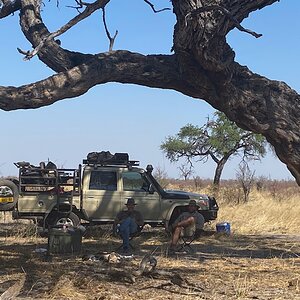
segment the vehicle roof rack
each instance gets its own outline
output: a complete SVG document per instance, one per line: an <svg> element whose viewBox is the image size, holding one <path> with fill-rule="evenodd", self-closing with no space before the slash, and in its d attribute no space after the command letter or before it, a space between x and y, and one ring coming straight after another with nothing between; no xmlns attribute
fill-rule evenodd
<svg viewBox="0 0 300 300"><path fill-rule="evenodd" d="M87 159L83 159L83 164L87 165L108 166L122 166L126 167L139 166L139 161L133 160L129 160L129 156L128 153L118 153L112 154L108 151L102 151L100 152L92 152L87 155Z"/></svg>
<svg viewBox="0 0 300 300"><path fill-rule="evenodd" d="M98 166L122 166L126 167L139 166L139 161L135 161L131 160L124 162L117 161L101 162L96 162L90 161L86 159L83 159L83 164L87 165Z"/></svg>

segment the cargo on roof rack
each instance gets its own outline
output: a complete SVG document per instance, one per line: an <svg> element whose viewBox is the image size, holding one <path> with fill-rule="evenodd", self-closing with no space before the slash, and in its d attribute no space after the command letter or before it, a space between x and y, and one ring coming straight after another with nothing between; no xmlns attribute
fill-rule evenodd
<svg viewBox="0 0 300 300"><path fill-rule="evenodd" d="M118 153L112 154L108 151L102 151L100 152L91 152L87 155L87 159L83 159L83 164L92 165L103 165L101 166L108 165L114 165L123 166L121 165L130 166L138 166L140 161L130 160L129 161L129 157L128 153Z"/></svg>

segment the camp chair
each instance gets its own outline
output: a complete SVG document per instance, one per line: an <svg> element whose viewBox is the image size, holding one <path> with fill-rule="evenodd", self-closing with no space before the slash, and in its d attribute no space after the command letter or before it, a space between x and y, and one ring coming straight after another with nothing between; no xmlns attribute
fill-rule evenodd
<svg viewBox="0 0 300 300"><path fill-rule="evenodd" d="M183 235L180 236L179 242L179 246L177 251L180 252L186 251L191 253L195 252L191 245L197 238L199 238L203 231L202 229L197 229L199 230L194 231L193 235L184 235L185 232L183 230Z"/></svg>
<svg viewBox="0 0 300 300"><path fill-rule="evenodd" d="M130 235L129 240L129 248L130 246L131 250L135 250L135 248L132 244L131 241L135 238L141 235L141 234L143 227L144 226L138 226L137 229L137 231ZM120 234L119 233L117 226L115 229L114 227L114 235L119 237L121 238ZM122 244L115 250L117 251L121 249L123 245Z"/></svg>

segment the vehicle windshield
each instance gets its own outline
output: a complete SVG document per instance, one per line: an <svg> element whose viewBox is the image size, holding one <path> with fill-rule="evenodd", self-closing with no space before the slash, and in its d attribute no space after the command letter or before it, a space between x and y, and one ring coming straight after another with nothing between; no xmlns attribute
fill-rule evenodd
<svg viewBox="0 0 300 300"><path fill-rule="evenodd" d="M153 185L154 189L160 194L162 195L166 194L166 192L161 186L157 180L153 177L152 173L146 173L148 172L144 173L143 174L149 183Z"/></svg>

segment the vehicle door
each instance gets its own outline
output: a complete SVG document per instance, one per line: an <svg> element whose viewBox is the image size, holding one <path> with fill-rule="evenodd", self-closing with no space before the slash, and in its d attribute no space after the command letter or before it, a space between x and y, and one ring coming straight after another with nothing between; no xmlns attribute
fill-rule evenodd
<svg viewBox="0 0 300 300"><path fill-rule="evenodd" d="M154 222L161 221L162 217L161 216L160 197L157 192L149 193L149 189L150 183L147 179L143 174L137 171L124 170L121 174L121 185L123 189L122 194L122 202L125 203L127 198L133 198L137 204L136 209L141 212L143 216L145 221L152 221Z"/></svg>
<svg viewBox="0 0 300 300"><path fill-rule="evenodd" d="M121 195L118 189L118 173L114 170L101 170L94 169L87 171L84 175L83 193L82 208L87 215L89 220L100 221L109 221L114 220L115 216L119 212L121 204Z"/></svg>

